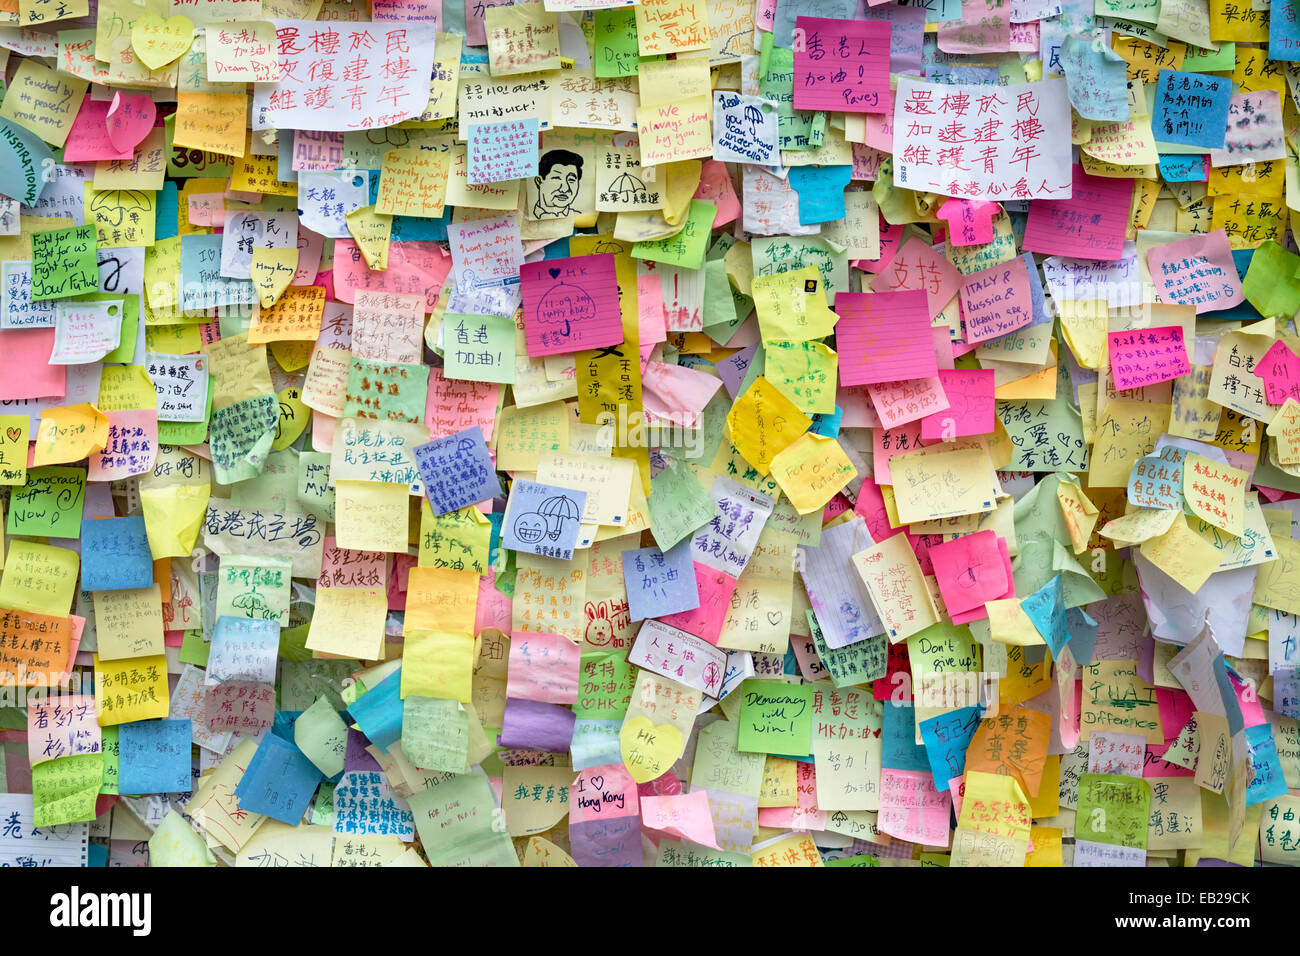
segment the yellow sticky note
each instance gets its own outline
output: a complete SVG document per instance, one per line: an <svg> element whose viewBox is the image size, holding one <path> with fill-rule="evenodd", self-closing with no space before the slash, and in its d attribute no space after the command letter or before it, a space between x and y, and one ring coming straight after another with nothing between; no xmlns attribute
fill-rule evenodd
<svg viewBox="0 0 1300 956"><path fill-rule="evenodd" d="M994 510L998 491L995 474L986 451L982 448L968 448L945 451L941 445L929 449L890 457L889 464L898 516L902 524L968 514L985 513Z"/></svg>
<svg viewBox="0 0 1300 956"><path fill-rule="evenodd" d="M763 342L784 340L797 342L821 338L831 333L838 319L827 303L825 281L819 266L812 265L789 271L754 277L751 288Z"/></svg>
<svg viewBox="0 0 1300 956"><path fill-rule="evenodd" d="M76 552L55 546L15 539L10 544L8 555L0 581L0 607L59 616L68 615L75 597L79 558Z"/></svg>
<svg viewBox="0 0 1300 956"><path fill-rule="evenodd" d="M422 696L457 700L463 703L471 702L475 649L475 640L472 634L434 630L426 631L407 630L404 635L401 682L401 696Z"/></svg>
<svg viewBox="0 0 1300 956"><path fill-rule="evenodd" d="M300 251L296 248L286 249L270 249L258 246L252 252L250 271L250 277L258 294L260 305L265 309L271 308L289 286L295 276Z"/></svg>
<svg viewBox="0 0 1300 956"><path fill-rule="evenodd" d="M989 627L992 640L1005 644L1017 646L1028 646L1043 645L1047 643L1023 609L1018 598L989 600L984 604L988 612Z"/></svg>
<svg viewBox="0 0 1300 956"><path fill-rule="evenodd" d="M484 30L487 40L490 72L494 76L510 75L560 69L561 65L558 17L540 2L527 2L508 6L488 7L484 13Z"/></svg>
<svg viewBox="0 0 1300 956"><path fill-rule="evenodd" d="M405 553L408 545L409 489L406 485L378 482L341 480L336 482L336 539L339 547L357 550Z"/></svg>
<svg viewBox="0 0 1300 956"><path fill-rule="evenodd" d="M1195 453L1188 453L1184 466L1183 495L1191 512L1208 523L1238 537L1244 532L1245 493L1249 483L1249 475L1242 470L1222 464Z"/></svg>
<svg viewBox="0 0 1300 956"><path fill-rule="evenodd" d="M330 588L318 588L315 608L305 647L311 650L363 660L378 660L383 652L387 606L386 591L382 588Z"/></svg>
<svg viewBox="0 0 1300 956"><path fill-rule="evenodd" d="M811 426L811 421L785 395L763 376L759 376L748 390L734 403L727 416L732 442L746 460L763 475L767 475L771 464L776 455L790 445Z"/></svg>
<svg viewBox="0 0 1300 956"><path fill-rule="evenodd" d="M1272 438L1278 461L1282 465L1300 465L1300 405L1294 398L1288 397L1267 428L1267 432Z"/></svg>
<svg viewBox="0 0 1300 956"><path fill-rule="evenodd" d="M30 58L23 58L7 88L0 109L0 116L33 133L49 144L59 147L64 145L89 85L87 81L59 73Z"/></svg>
<svg viewBox="0 0 1300 956"><path fill-rule="evenodd" d="M1076 483L1063 481L1058 484L1057 496L1062 515L1071 538L1071 543L1075 554L1080 554L1086 549L1099 515L1098 509Z"/></svg>
<svg viewBox="0 0 1300 956"><path fill-rule="evenodd" d="M806 432L774 456L770 466L772 476L800 515L820 510L857 475L856 469L835 438Z"/></svg>
<svg viewBox="0 0 1300 956"><path fill-rule="evenodd" d="M48 409L42 412L40 424L37 431L33 464L37 466L75 462L86 458L93 452L104 448L108 439L109 420L92 405L84 404Z"/></svg>
<svg viewBox="0 0 1300 956"><path fill-rule="evenodd" d="M162 654L155 656L106 661L95 660L95 692L98 723L103 727L136 721L167 717L169 713L169 693L166 656Z"/></svg>
<svg viewBox="0 0 1300 956"><path fill-rule="evenodd" d="M1170 405L1120 401L1110 401L1101 413L1097 423L1097 433L1090 461L1088 484L1091 488L1126 487L1132 467L1139 459L1153 452L1157 438L1165 431L1170 415Z"/></svg>
<svg viewBox="0 0 1300 956"><path fill-rule="evenodd" d="M852 556L853 565L866 586L873 602L886 628L891 643L897 643L937 623L939 616L918 561L905 534L890 537Z"/></svg>
<svg viewBox="0 0 1300 956"><path fill-rule="evenodd" d="M438 218L443 214L444 203L451 158L448 151L407 148L387 151L383 156L379 190L374 209L378 214Z"/></svg>
<svg viewBox="0 0 1300 956"><path fill-rule="evenodd" d="M29 441L30 417L24 413L17 415L0 415L0 485L25 485L27 481L27 468Z"/></svg>
<svg viewBox="0 0 1300 956"><path fill-rule="evenodd" d="M182 92L177 94L177 109L172 145L189 149L198 149L227 156L239 158L245 155L247 138L247 96L241 93L204 93Z"/></svg>
<svg viewBox="0 0 1300 956"><path fill-rule="evenodd" d="M369 269L376 271L383 271L387 269L392 222L392 215L378 213L375 206L366 206L346 214L346 224L349 233L360 249Z"/></svg>
<svg viewBox="0 0 1300 956"><path fill-rule="evenodd" d="M443 629L474 633L478 591L478 574L472 571L443 569L416 566L409 570L404 630L432 630Z"/></svg>
<svg viewBox="0 0 1300 956"><path fill-rule="evenodd" d="M712 156L712 126L710 118L711 103L708 96L696 96L672 102L638 107L636 112L642 167L648 167L669 163Z"/></svg>
<svg viewBox="0 0 1300 956"><path fill-rule="evenodd" d="M825 865L811 836L807 834L796 834L762 845L751 852L751 864L756 867L821 867Z"/></svg>

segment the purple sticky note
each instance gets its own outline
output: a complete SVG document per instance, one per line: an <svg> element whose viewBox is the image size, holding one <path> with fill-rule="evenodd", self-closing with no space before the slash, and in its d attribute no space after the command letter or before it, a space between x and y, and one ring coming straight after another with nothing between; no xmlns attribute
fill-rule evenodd
<svg viewBox="0 0 1300 956"><path fill-rule="evenodd" d="M573 859L582 867L640 867L642 863L642 845L640 819L635 814L623 817L605 820L592 820L570 824L569 832Z"/></svg>
<svg viewBox="0 0 1300 956"><path fill-rule="evenodd" d="M555 753L567 752L571 743L575 718L574 712L567 706L508 697L498 742L503 748L539 750Z"/></svg>
<svg viewBox="0 0 1300 956"><path fill-rule="evenodd" d="M371 743L360 731L348 727L344 770L348 772L378 771L382 769L375 759L366 749Z"/></svg>
<svg viewBox="0 0 1300 956"><path fill-rule="evenodd" d="M697 609L700 604L691 549L692 541L687 538L666 552L656 547L628 550L621 555L630 620L634 621Z"/></svg>
<svg viewBox="0 0 1300 956"><path fill-rule="evenodd" d="M751 345L736 352L716 364L716 368L730 397L735 400L758 347L757 345Z"/></svg>
<svg viewBox="0 0 1300 956"><path fill-rule="evenodd" d="M474 426L449 436L441 437L414 448L414 453L431 507L435 515L441 515L501 495L502 489L480 427Z"/></svg>

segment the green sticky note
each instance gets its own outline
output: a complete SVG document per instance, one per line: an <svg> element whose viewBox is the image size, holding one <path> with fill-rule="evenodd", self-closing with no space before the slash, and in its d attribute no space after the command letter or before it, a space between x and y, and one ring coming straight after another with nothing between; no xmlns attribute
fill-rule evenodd
<svg viewBox="0 0 1300 956"><path fill-rule="evenodd" d="M1236 42L1220 42L1218 51L1188 46L1181 70L1188 72L1202 72L1231 71L1235 69L1236 61L1235 52Z"/></svg>
<svg viewBox="0 0 1300 956"><path fill-rule="evenodd" d="M1300 308L1300 280L1295 276L1300 264L1300 256L1291 253L1270 238L1255 249L1242 284L1245 299L1264 317L1292 317Z"/></svg>
<svg viewBox="0 0 1300 956"><path fill-rule="evenodd" d="M708 848L692 843L663 839L659 844L655 863L656 867L690 868L701 867L726 867L747 868L752 865L752 858L747 854L724 850Z"/></svg>
<svg viewBox="0 0 1300 956"><path fill-rule="evenodd" d="M593 47L594 51L592 60L596 76L602 78L612 78L638 75L638 53L639 47L635 11L631 8L609 10L595 10L594 15Z"/></svg>
<svg viewBox="0 0 1300 956"><path fill-rule="evenodd" d="M812 641L819 657L837 688L866 684L887 676L888 644L884 636L880 635L836 649L829 648L825 642L823 632L812 610L806 608L805 613Z"/></svg>
<svg viewBox="0 0 1300 956"><path fill-rule="evenodd" d="M347 726L328 699L322 695L294 721L294 743L325 777L333 777L344 769L347 739Z"/></svg>
<svg viewBox="0 0 1300 956"><path fill-rule="evenodd" d="M36 764L32 769L32 782L34 801L34 824L39 827L94 820L96 800L104 780L104 759L101 752L58 758Z"/></svg>
<svg viewBox="0 0 1300 956"><path fill-rule="evenodd" d="M99 280L97 253L97 233L94 224L32 233L31 237L32 259L32 279L31 300L36 301L64 298L97 292Z"/></svg>
<svg viewBox="0 0 1300 956"><path fill-rule="evenodd" d="M164 445L189 445L201 443L208 434L209 420L211 418L214 392L212 379L209 375L207 386L206 411L204 419L197 422L177 422L159 421L159 444Z"/></svg>
<svg viewBox="0 0 1300 956"><path fill-rule="evenodd" d="M510 384L515 383L516 327L513 317L470 315L447 313L444 317L442 331L446 378L453 379Z"/></svg>
<svg viewBox="0 0 1300 956"><path fill-rule="evenodd" d="M877 857L869 854L862 854L854 856L825 860L824 865L828 867L878 867L881 865Z"/></svg>
<svg viewBox="0 0 1300 956"><path fill-rule="evenodd" d="M797 111L793 109L794 51L773 46L771 33L763 32L759 90L761 97L778 102L778 145L783 150L810 150L823 146L826 114L820 111Z"/></svg>
<svg viewBox="0 0 1300 956"><path fill-rule="evenodd" d="M7 534L16 535L61 538L79 538L86 480L86 471L80 468L60 466L42 466L29 469L27 485L12 488L6 528Z"/></svg>
<svg viewBox="0 0 1300 956"><path fill-rule="evenodd" d="M688 468L674 461L652 478L652 492L648 500L652 533L659 548L665 552L716 516L716 505Z"/></svg>
<svg viewBox="0 0 1300 956"><path fill-rule="evenodd" d="M100 793L107 794L118 794L119 746L119 728L115 725L102 727L102 747L103 769Z"/></svg>
<svg viewBox="0 0 1300 956"><path fill-rule="evenodd" d="M741 703L739 726L738 749L743 752L772 754L796 757L808 755L811 745L813 687L806 685L794 685L781 682L750 679L743 681L740 691Z"/></svg>
<svg viewBox="0 0 1300 956"><path fill-rule="evenodd" d="M1150 788L1145 779L1112 774L1083 774L1080 779L1075 833L1076 839L1145 850L1147 846Z"/></svg>
<svg viewBox="0 0 1300 956"><path fill-rule="evenodd" d="M578 696L572 708L577 718L620 721L626 714L636 682L637 668L628 662L626 652L615 651L607 653L584 653L581 658ZM604 607L596 609L597 614L587 626L588 641L595 639L605 642L613 638L613 624L604 617Z"/></svg>
<svg viewBox="0 0 1300 956"><path fill-rule="evenodd" d="M468 743L469 723L468 714L460 701L418 696L404 698L401 739L403 753L412 765L422 769L461 774L468 770Z"/></svg>
<svg viewBox="0 0 1300 956"><path fill-rule="evenodd" d="M711 789L744 796L758 797L761 790L766 759L762 753L742 753L738 748L739 724L728 720L719 720L700 730L690 780L692 790Z"/></svg>
<svg viewBox="0 0 1300 956"><path fill-rule="evenodd" d="M487 776L467 773L447 776L407 799L430 866L467 865L472 866L493 865L515 867L520 864L505 827L499 824L495 797Z"/></svg>
<svg viewBox="0 0 1300 956"><path fill-rule="evenodd" d="M200 667L207 668L211 645L203 639L202 630L185 630L183 633L182 644L178 654L179 660L183 663L188 663Z"/></svg>
<svg viewBox="0 0 1300 956"><path fill-rule="evenodd" d="M686 269L699 270L703 264L713 223L718 210L714 203L701 200L692 200L686 222L678 233L666 238L635 243L632 250L632 256L639 259L656 261Z"/></svg>
<svg viewBox="0 0 1300 956"><path fill-rule="evenodd" d="M301 509L326 522L334 522L335 490L328 485L331 455L324 452L304 452L298 456L298 479L296 499Z"/></svg>
<svg viewBox="0 0 1300 956"><path fill-rule="evenodd" d="M350 366L343 417L369 418L416 423L422 422L425 409L429 371L425 365L381 362L354 357Z"/></svg>
<svg viewBox="0 0 1300 956"><path fill-rule="evenodd" d="M279 417L279 404L274 394L254 396L223 406L211 418L209 442L214 477L219 484L233 484L253 478L260 474L271 450Z"/></svg>
<svg viewBox="0 0 1300 956"><path fill-rule="evenodd" d="M305 660L282 660L280 690L278 708L287 711L306 711L319 696L325 698L334 710L344 710L345 705L341 695L345 683L361 665L359 661L347 659L309 659Z"/></svg>

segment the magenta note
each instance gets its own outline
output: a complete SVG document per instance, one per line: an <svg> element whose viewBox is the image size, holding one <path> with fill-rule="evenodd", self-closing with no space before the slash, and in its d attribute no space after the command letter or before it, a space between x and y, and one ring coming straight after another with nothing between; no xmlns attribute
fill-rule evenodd
<svg viewBox="0 0 1300 956"><path fill-rule="evenodd" d="M994 430L995 400L995 372L990 369L951 370L940 369L937 375L949 403L949 409L930 414L921 419L921 439L926 440L942 440L970 436L991 434Z"/></svg>
<svg viewBox="0 0 1300 956"><path fill-rule="evenodd" d="M554 259L524 264L520 269L525 320L525 335L528 354L535 357L617 345L624 342L614 255L606 253L597 255Z"/></svg>
<svg viewBox="0 0 1300 956"><path fill-rule="evenodd" d="M796 34L804 40L795 44L793 103L795 109L869 113L886 113L890 108L890 22L884 21L846 20L798 16Z"/></svg>
<svg viewBox="0 0 1300 956"><path fill-rule="evenodd" d="M963 341L968 344L984 342L1001 337L1030 324L1033 319L1033 301L1026 265L1023 259L1017 258L1008 262L990 267L965 276L960 291L960 304L964 330Z"/></svg>
<svg viewBox="0 0 1300 956"><path fill-rule="evenodd" d="M1134 179L1095 177L1086 174L1077 163L1072 170L1072 196L1068 199L1034 199L1030 203L1022 250L1074 258L1109 261L1121 258L1126 229L1129 221Z"/></svg>
<svg viewBox="0 0 1300 956"><path fill-rule="evenodd" d="M836 293L835 309L841 317L835 326L842 385L849 386L934 377L937 371L937 361L930 329L930 312L925 291L914 290L895 292L855 293Z"/></svg>
<svg viewBox="0 0 1300 956"><path fill-rule="evenodd" d="M1190 365L1181 325L1110 333L1108 338L1111 373L1117 390L1124 391L1175 379L1190 372Z"/></svg>
<svg viewBox="0 0 1300 956"><path fill-rule="evenodd" d="M1255 366L1252 374L1264 380L1266 401L1270 404L1281 406L1289 396L1300 401L1300 360L1280 338L1269 349Z"/></svg>

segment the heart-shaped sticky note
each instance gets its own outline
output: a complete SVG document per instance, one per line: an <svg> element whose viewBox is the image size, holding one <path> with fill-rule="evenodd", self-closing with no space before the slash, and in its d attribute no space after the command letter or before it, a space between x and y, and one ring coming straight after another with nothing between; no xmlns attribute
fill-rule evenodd
<svg viewBox="0 0 1300 956"><path fill-rule="evenodd" d="M123 97L121 92L116 92L106 117L108 138L115 149L121 152L132 151L146 138L153 127L156 117L156 106L150 95L138 94Z"/></svg>
<svg viewBox="0 0 1300 956"><path fill-rule="evenodd" d="M301 390L296 387L287 387L278 393L280 416L272 446L273 450L282 450L289 447L301 435L310 419L310 412L301 400Z"/></svg>
<svg viewBox="0 0 1300 956"><path fill-rule="evenodd" d="M194 36L194 24L189 18L177 15L166 20L155 14L151 14L135 19L131 29L131 45L137 59L151 70L158 70L176 60L190 49Z"/></svg>
<svg viewBox="0 0 1300 956"><path fill-rule="evenodd" d="M620 731L620 753L624 764L635 781L639 784L658 778L671 767L684 751L685 741L680 731L671 724L654 724L647 716L637 716L626 719Z"/></svg>
<svg viewBox="0 0 1300 956"><path fill-rule="evenodd" d="M261 308L271 308L292 281L297 269L299 249L267 248L258 247L253 250L251 260L250 277L257 291Z"/></svg>

